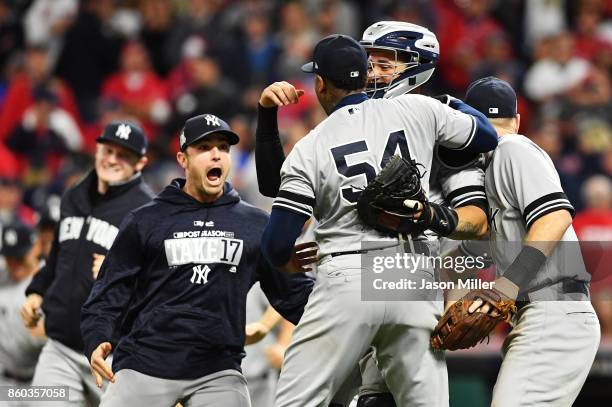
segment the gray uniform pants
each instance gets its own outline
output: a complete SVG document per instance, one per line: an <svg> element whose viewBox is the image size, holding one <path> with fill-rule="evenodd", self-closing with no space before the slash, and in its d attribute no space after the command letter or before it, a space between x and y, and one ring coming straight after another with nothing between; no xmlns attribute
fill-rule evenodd
<svg viewBox="0 0 612 407"><path fill-rule="evenodd" d="M422 406L435 407L448 405L448 382L444 353L432 351L429 344L430 335L436 324L444 305L437 301L361 301L361 260L359 255L346 255L332 258L328 256L319 264L315 286L300 322L296 328L291 344L287 350L277 389L275 406L280 407L326 407L371 346L375 347L379 368L398 406ZM423 278L433 282L433 274L418 271L412 277L419 285Z"/></svg>
<svg viewBox="0 0 612 407"><path fill-rule="evenodd" d="M578 395L586 379L596 354L600 339L600 329L599 322L590 301L542 301L529 304L519 311L517 323L504 342L503 351L503 360L493 392L492 407L548 406L555 407L570 407Z"/></svg>
<svg viewBox="0 0 612 407"><path fill-rule="evenodd" d="M69 402L64 402L54 401L52 406L68 406L72 407L77 406L98 406L100 398L105 386L101 390L96 386L95 381L91 373L89 363L86 357L82 354L52 339L48 339L40 354L32 382L32 386L68 386L69 392ZM112 362L107 358L109 364Z"/></svg>
<svg viewBox="0 0 612 407"><path fill-rule="evenodd" d="M226 370L218 372L193 380L172 380L154 377L129 369L122 369L115 374L115 383L111 383L102 398L101 407L143 406L150 407L172 407L178 402L182 403L184 407L251 407L246 381L240 372L233 370Z"/></svg>

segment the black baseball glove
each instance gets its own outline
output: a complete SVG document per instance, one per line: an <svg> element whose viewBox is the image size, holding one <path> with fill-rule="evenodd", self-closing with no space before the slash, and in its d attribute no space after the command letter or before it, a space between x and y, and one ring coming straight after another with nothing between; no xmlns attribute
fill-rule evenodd
<svg viewBox="0 0 612 407"><path fill-rule="evenodd" d="M451 234L457 226L458 218L454 210L428 201L422 188L421 181L422 175L418 164L413 160L405 159L398 155L394 155L374 180L369 183L362 193L357 203L357 208L360 219L366 224L382 232L395 235L399 233L404 234L417 235L430 228L436 233L443 236Z"/></svg>

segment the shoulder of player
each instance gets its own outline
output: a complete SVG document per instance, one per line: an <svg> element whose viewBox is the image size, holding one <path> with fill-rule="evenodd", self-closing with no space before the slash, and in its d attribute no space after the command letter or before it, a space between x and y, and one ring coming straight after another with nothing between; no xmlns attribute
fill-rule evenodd
<svg viewBox="0 0 612 407"><path fill-rule="evenodd" d="M415 104L413 103L422 104L429 104L436 100L426 95L416 94L407 93L393 98L387 99L371 99L363 103L370 104L386 104L390 105L397 104Z"/></svg>
<svg viewBox="0 0 612 407"><path fill-rule="evenodd" d="M521 154L526 154L530 156L539 155L544 155L545 153L540 147L527 137L519 134L514 134L510 135L506 135L500 138L495 155L497 157L502 157L515 156Z"/></svg>
<svg viewBox="0 0 612 407"><path fill-rule="evenodd" d="M252 222L256 224L264 224L268 222L269 218L269 213L257 207L242 200L240 200L237 204L232 206L230 210L235 211L242 216L249 219L249 222Z"/></svg>

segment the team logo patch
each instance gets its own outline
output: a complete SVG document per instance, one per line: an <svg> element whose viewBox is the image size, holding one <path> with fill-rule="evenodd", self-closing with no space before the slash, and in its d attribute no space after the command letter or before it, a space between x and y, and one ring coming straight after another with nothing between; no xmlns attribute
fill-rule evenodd
<svg viewBox="0 0 612 407"><path fill-rule="evenodd" d="M211 270L207 265L201 266L203 265L198 265L191 268L193 269L193 273L190 282L194 284L206 284L208 281L208 274L209 274Z"/></svg>
<svg viewBox="0 0 612 407"><path fill-rule="evenodd" d="M131 127L129 125L125 124L121 124L117 129L115 136L119 138L124 140L128 140L129 136L132 131Z"/></svg>
<svg viewBox="0 0 612 407"><path fill-rule="evenodd" d="M499 113L499 109L495 107L492 107L488 109L489 114L497 114Z"/></svg>
<svg viewBox="0 0 612 407"><path fill-rule="evenodd" d="M221 125L218 117L215 116L210 114L206 114L204 117L204 118L206 121L208 126L219 126Z"/></svg>
<svg viewBox="0 0 612 407"><path fill-rule="evenodd" d="M186 141L186 136L185 138L184 130L180 135L179 141L181 148L185 145Z"/></svg>
<svg viewBox="0 0 612 407"><path fill-rule="evenodd" d="M350 77L353 78L355 78L359 76L359 72L357 71L351 71L350 73Z"/></svg>

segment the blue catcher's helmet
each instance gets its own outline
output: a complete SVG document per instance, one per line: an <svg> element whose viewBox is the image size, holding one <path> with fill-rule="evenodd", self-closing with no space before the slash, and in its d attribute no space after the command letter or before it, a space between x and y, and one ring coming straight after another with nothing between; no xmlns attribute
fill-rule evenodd
<svg viewBox="0 0 612 407"><path fill-rule="evenodd" d="M373 24L365 30L360 42L368 53L374 50L391 51L395 56L395 61L401 69L394 72L390 78L368 78L368 86L367 93L370 98L392 98L406 93L426 82L431 77L440 54L440 46L435 34L426 28L412 23L392 21L381 21ZM371 61L368 69L373 69Z"/></svg>

